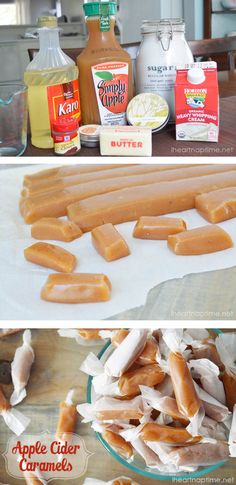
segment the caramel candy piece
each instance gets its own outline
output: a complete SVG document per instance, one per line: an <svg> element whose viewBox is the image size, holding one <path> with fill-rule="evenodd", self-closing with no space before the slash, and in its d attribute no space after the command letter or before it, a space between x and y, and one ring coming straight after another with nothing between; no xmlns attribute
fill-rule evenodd
<svg viewBox="0 0 236 485"><path fill-rule="evenodd" d="M40 219L32 225L31 230L31 236L36 239L43 240L57 240L66 242L70 242L78 238L83 234L79 227L74 223L70 221L62 220L55 218L45 218Z"/></svg>
<svg viewBox="0 0 236 485"><path fill-rule="evenodd" d="M56 434L56 438L59 440L64 441L68 441L69 438L71 438L67 435L75 432L78 417L77 408L76 410L76 405L70 404L65 403L67 402L61 402L60 405L60 410L59 417Z"/></svg>
<svg viewBox="0 0 236 485"><path fill-rule="evenodd" d="M232 188L227 188L219 190L197 196L195 200L195 204L196 208L205 219L212 223L217 223L236 217L236 187Z"/></svg>
<svg viewBox="0 0 236 485"><path fill-rule="evenodd" d="M115 224L136 220L142 216L151 216L164 215L173 212L177 212L194 208L195 206L195 198L198 194L208 192L215 189L225 187L236 186L236 171L224 173L218 173L194 178L179 180L172 182L153 183L148 185L125 188L108 193L89 197L69 206L67 211L70 219L77 223L83 232L91 231L93 228L108 222ZM29 223L30 214L25 211L25 220Z"/></svg>
<svg viewBox="0 0 236 485"><path fill-rule="evenodd" d="M0 413L5 412L3 411L8 411L11 407L11 406L9 402L5 396L1 385L0 388Z"/></svg>
<svg viewBox="0 0 236 485"><path fill-rule="evenodd" d="M193 380L186 361L182 355L178 353L171 352L168 359L168 362L176 400L178 408L181 413L188 418L191 418L196 415L202 405L195 389Z"/></svg>
<svg viewBox="0 0 236 485"><path fill-rule="evenodd" d="M170 452L170 458L171 462L174 459L175 464L178 466L205 466L210 465L224 461L229 458L229 444L222 442L218 442L214 443L199 443L192 446L186 446L179 448L173 449Z"/></svg>
<svg viewBox="0 0 236 485"><path fill-rule="evenodd" d="M228 407L230 411L233 411L234 406L236 403L236 375L225 371L225 372L222 373L220 377L223 383L225 391L227 407Z"/></svg>
<svg viewBox="0 0 236 485"><path fill-rule="evenodd" d="M139 386L144 385L152 387L160 383L164 380L165 375L164 371L160 368L158 364L151 364L133 370L129 370L122 375L119 379L118 384L120 392L124 396L130 396L139 395L140 391Z"/></svg>
<svg viewBox="0 0 236 485"><path fill-rule="evenodd" d="M24 250L25 258L29 261L42 266L53 269L60 272L69 273L73 271L76 265L76 257L66 250L57 246L51 244L40 242L41 243L36 243L29 247Z"/></svg>
<svg viewBox="0 0 236 485"><path fill-rule="evenodd" d="M93 230L91 234L92 238L92 242L94 246L100 255L108 262L116 260L129 255L130 253L129 247L123 238L112 224L104 224L104 225L97 227Z"/></svg>
<svg viewBox="0 0 236 485"><path fill-rule="evenodd" d="M174 444L195 444L202 440L202 436L197 436L193 437L185 428L180 428L172 427L164 425L160 425L156 423L147 423L143 428L141 432L141 436L144 441L148 441L161 442L169 445Z"/></svg>
<svg viewBox="0 0 236 485"><path fill-rule="evenodd" d="M87 303L108 301L110 298L111 288L111 284L107 276L100 274L73 273L73 274L50 274L41 292L41 299L48 301L62 303Z"/></svg>
<svg viewBox="0 0 236 485"><path fill-rule="evenodd" d="M114 177L107 179L93 180L89 182L63 188L59 190L40 194L36 196L29 197L20 202L21 211L25 219L25 223L32 223L42 217L58 217L66 215L68 206L71 206L68 212L70 219L76 222L74 219L80 211L79 201L95 196L109 193L120 190L124 188L131 188L144 186L165 181L181 179L186 179L186 182L194 180L197 175L203 175L203 169L207 168L209 173L209 167L203 167L199 166L186 169L168 170L160 173L158 172L144 173L137 175ZM215 174L228 171L229 167L217 165L215 166L210 166L210 170ZM165 214L166 210L160 213L135 213L134 220L143 215L158 215ZM92 227L96 227L107 222L114 222L111 220L105 220L101 219ZM192 208L195 204L195 196L203 191L197 189L192 198ZM217 188L219 186L215 183L207 186L207 191ZM233 186L232 176L227 184ZM112 196L112 201L116 200L117 193ZM141 166L143 171L146 170L147 165ZM220 186L225 186L220 178ZM184 202L182 193L181 200L182 205ZM186 194L185 183L183 187ZM155 170L160 170L159 165ZM236 178L236 172L234 171L233 172ZM229 170L233 170L231 165ZM202 180L202 176L197 178ZM152 165L152 169L156 166ZM212 178L212 175L207 176ZM173 213L173 210L168 211ZM228 174L223 173L224 176Z"/></svg>
<svg viewBox="0 0 236 485"><path fill-rule="evenodd" d="M126 459L130 459L133 455L133 449L132 444L128 442L121 436L120 435L109 430L107 430L103 432L103 437L114 450Z"/></svg>
<svg viewBox="0 0 236 485"><path fill-rule="evenodd" d="M224 366L221 360L216 347L215 344L207 342L206 343L204 342L200 347L192 348L192 350L195 359L207 359L211 361L218 366L221 371L224 370Z"/></svg>
<svg viewBox="0 0 236 485"><path fill-rule="evenodd" d="M155 240L166 240L169 235L176 234L182 232L186 230L186 224L184 220L179 218L164 217L152 216L142 216L138 221L135 226L133 233L134 237L142 239Z"/></svg>
<svg viewBox="0 0 236 485"><path fill-rule="evenodd" d="M212 253L233 247L233 243L231 237L223 229L218 226L212 225L206 225L208 226L201 227L180 233L176 235L168 236L168 246L175 254L180 255L196 255Z"/></svg>

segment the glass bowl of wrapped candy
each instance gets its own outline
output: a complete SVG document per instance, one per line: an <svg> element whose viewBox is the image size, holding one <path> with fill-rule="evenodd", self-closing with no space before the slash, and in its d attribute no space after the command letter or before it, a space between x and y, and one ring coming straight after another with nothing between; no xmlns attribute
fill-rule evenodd
<svg viewBox="0 0 236 485"><path fill-rule="evenodd" d="M236 456L236 333L223 333L218 330L210 331L203 329L166 329L150 330L136 329L128 330L123 329L110 332L110 338L97 357L90 352L80 369L89 375L87 394L87 403L78 405L77 409L84 422L90 423L101 443L112 456L131 471L143 476L158 480L170 480L174 478L194 478L208 473L219 467L232 457Z"/></svg>

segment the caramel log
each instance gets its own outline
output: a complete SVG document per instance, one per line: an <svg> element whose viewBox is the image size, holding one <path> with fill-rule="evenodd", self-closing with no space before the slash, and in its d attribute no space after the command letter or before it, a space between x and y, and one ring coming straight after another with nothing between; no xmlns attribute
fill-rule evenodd
<svg viewBox="0 0 236 485"><path fill-rule="evenodd" d="M221 379L223 383L225 391L227 407L228 407L230 411L233 411L234 404L236 404L236 375L225 371L221 375Z"/></svg>
<svg viewBox="0 0 236 485"><path fill-rule="evenodd" d="M150 441L161 442L167 444L180 444L178 445L185 444L195 444L202 440L201 436L197 436L193 437L185 428L180 428L172 427L164 425L160 425L156 423L147 423L143 428L141 432L141 436L144 441Z"/></svg>
<svg viewBox="0 0 236 485"><path fill-rule="evenodd" d="M34 183L33 186L25 187L22 192L22 197L28 197L42 194L48 192L65 189L64 188L81 184L93 181L101 181L106 179L135 176L146 175L153 172L158 172L161 180L167 180L171 177L172 181L177 175L177 169L173 174L169 174L170 169L167 167L163 170L162 166L152 164L150 165L143 164L144 165L119 166L109 170L104 165L104 170L97 172L92 172L84 174L74 175L56 179L54 180L43 180L38 183ZM189 172L185 170L187 176L196 173L196 170L205 173L211 173L215 170L215 166L200 166L196 167L191 167L191 171ZM152 177L150 176L148 178L152 183ZM172 166L172 169L177 168L176 166ZM164 173L159 173L163 171Z"/></svg>
<svg viewBox="0 0 236 485"><path fill-rule="evenodd" d="M28 472L24 472L24 477L27 485L42 485L42 481L33 474L34 473Z"/></svg>
<svg viewBox="0 0 236 485"><path fill-rule="evenodd" d="M0 413L4 412L10 409L11 407L11 406L9 402L5 396L1 385L0 387Z"/></svg>
<svg viewBox="0 0 236 485"><path fill-rule="evenodd" d="M187 446L175 449L170 452L170 461L174 460L175 465L180 466L205 466L214 464L219 462L223 460L227 460L229 457L229 447L227 443L221 442L215 443L199 443L192 446Z"/></svg>
<svg viewBox="0 0 236 485"><path fill-rule="evenodd" d="M104 225L97 227L93 230L91 234L92 238L92 242L94 246L100 255L108 262L116 260L129 255L130 253L129 247L123 238L112 224L104 224Z"/></svg>
<svg viewBox="0 0 236 485"><path fill-rule="evenodd" d="M36 243L29 247L24 250L25 258L29 261L42 266L53 269L56 271L68 273L72 272L76 265L76 257L66 250L57 246L51 244L40 242L41 243Z"/></svg>
<svg viewBox="0 0 236 485"><path fill-rule="evenodd" d="M154 216L191 209L195 207L195 198L198 194L208 192L218 188L236 185L236 171L231 172L216 174L171 182L154 183L149 185L126 188L109 193L91 197L80 201L76 205L68 207L68 214L70 219L77 223L83 232L88 232L99 225L110 222L116 224L134 220L142 216ZM29 221L30 216L25 213L26 221Z"/></svg>
<svg viewBox="0 0 236 485"><path fill-rule="evenodd" d="M139 369L130 370L124 373L119 379L118 384L121 395L126 396L132 396L140 394L140 390L139 386L144 385L152 387L160 383L164 380L165 375L164 371L160 368L158 364L152 364L137 368Z"/></svg>
<svg viewBox="0 0 236 485"><path fill-rule="evenodd" d="M115 433L109 430L106 430L103 434L104 438L113 449L122 456L127 459L131 458L133 455L133 449L132 445L128 442L126 442L124 438L118 434Z"/></svg>
<svg viewBox="0 0 236 485"><path fill-rule="evenodd" d="M161 173L145 173L141 175L135 175L127 177L119 177L96 181L96 180L78 185L65 188L61 190L46 193L36 196L27 198L20 202L21 211L27 223L32 223L42 217L58 217L66 215L66 209L68 206L85 199L98 195L119 190L123 188L141 186L162 182L164 176L166 180L187 179L186 171L192 170L192 168L180 170L181 169L165 171ZM226 170L223 165L218 165L213 169L216 173ZM105 221L101 220L93 226L101 225L106 222L113 222L111 221ZM77 215L78 209L74 207L71 219L72 220L73 214ZM193 172L188 172L188 176L194 177ZM193 199L193 207L195 196L200 192L195 192ZM141 213L140 215L160 215L158 214L145 214ZM236 168L233 172L236 179ZM138 213L135 218L140 217ZM232 186L232 177L230 183ZM195 171L197 167L193 167ZM198 168L205 168L200 166ZM212 185L209 186L211 190Z"/></svg>
<svg viewBox="0 0 236 485"><path fill-rule="evenodd" d="M73 273L75 274L50 274L41 292L41 299L48 301L62 303L87 303L108 301L110 298L111 288L111 284L107 276L100 274Z"/></svg>
<svg viewBox="0 0 236 485"><path fill-rule="evenodd" d="M43 240L57 240L67 242L73 241L73 240L78 238L82 235L82 231L80 229L75 223L68 221L64 220L60 220L56 218L42 218L33 224L31 228L31 236L36 239Z"/></svg>
<svg viewBox="0 0 236 485"><path fill-rule="evenodd" d="M115 169L119 167L125 167L131 164L117 164L99 164L91 165L93 164L85 165L67 165L49 169L43 170L36 173L24 176L24 185L29 186L39 182L43 180L52 180L73 175L80 175L92 172L96 173L108 169Z"/></svg>
<svg viewBox="0 0 236 485"><path fill-rule="evenodd" d="M184 220L179 218L162 217L154 216L142 216L138 221L135 226L133 233L134 237L142 239L155 240L165 240L169 235L176 234L181 232L186 231L186 224Z"/></svg>
<svg viewBox="0 0 236 485"><path fill-rule="evenodd" d="M201 227L187 231L174 235L168 236L168 246L175 254L180 255L195 255L206 254L215 252L227 249L232 247L233 243L231 237L223 229L218 226L212 225L206 225L208 226Z"/></svg>
<svg viewBox="0 0 236 485"><path fill-rule="evenodd" d="M227 188L200 195L196 197L195 204L196 208L205 219L212 223L217 223L236 217L236 187L232 188Z"/></svg>
<svg viewBox="0 0 236 485"><path fill-rule="evenodd" d="M56 438L62 441L64 441L68 440L67 434L75 433L74 432L76 428L76 427L78 415L76 407L77 406L72 404L68 404L65 402L61 402L60 405L59 419L58 422L56 434Z"/></svg>
<svg viewBox="0 0 236 485"><path fill-rule="evenodd" d="M192 418L199 411L201 404L195 389L193 380L187 364L184 358L181 354L171 352L169 356L168 361L170 371L170 375L172 380L173 386L178 408L181 413L188 418Z"/></svg>

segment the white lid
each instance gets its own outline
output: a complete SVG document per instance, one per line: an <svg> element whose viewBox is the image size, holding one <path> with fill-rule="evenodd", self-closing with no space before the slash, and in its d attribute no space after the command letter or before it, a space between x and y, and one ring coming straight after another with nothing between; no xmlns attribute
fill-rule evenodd
<svg viewBox="0 0 236 485"><path fill-rule="evenodd" d="M190 83L193 84L197 84L195 85L202 84L205 80L205 74L203 69L198 67L193 67L195 68L191 68L188 72L187 78Z"/></svg>

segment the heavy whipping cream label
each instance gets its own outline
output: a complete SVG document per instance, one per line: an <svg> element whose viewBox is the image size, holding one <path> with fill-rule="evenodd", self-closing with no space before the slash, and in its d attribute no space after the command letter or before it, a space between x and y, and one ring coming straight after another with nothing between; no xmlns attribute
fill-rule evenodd
<svg viewBox="0 0 236 485"><path fill-rule="evenodd" d="M48 105L50 121L51 126L56 121L62 118L76 118L79 122L81 119L81 112L79 94L79 89L78 80L74 80L67 83L50 86L49 85L47 89Z"/></svg>
<svg viewBox="0 0 236 485"><path fill-rule="evenodd" d="M128 70L128 63L120 62L108 62L92 66L92 74L100 116L101 124L106 125L126 125L126 111L128 103L128 89L129 85Z"/></svg>
<svg viewBox="0 0 236 485"><path fill-rule="evenodd" d="M216 63L212 62L210 63L195 63L188 68L178 69L175 89L176 117L176 136L177 140L196 141L202 141L217 142L219 131L219 98ZM203 80L198 84L191 83L188 78L188 73L190 68L202 70Z"/></svg>

